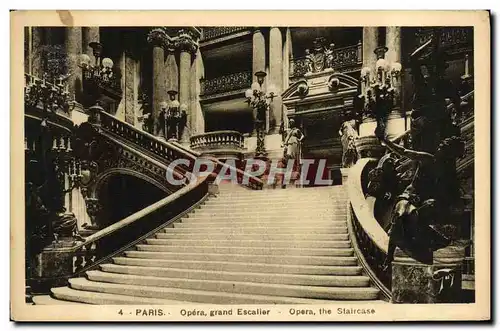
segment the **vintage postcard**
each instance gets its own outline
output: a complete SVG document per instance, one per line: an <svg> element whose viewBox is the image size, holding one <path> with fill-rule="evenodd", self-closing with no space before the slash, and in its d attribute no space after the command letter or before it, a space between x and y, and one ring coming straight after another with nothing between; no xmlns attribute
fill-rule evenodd
<svg viewBox="0 0 500 331"><path fill-rule="evenodd" d="M236 12L198 11L60 11L16 11L11 13L11 202L11 318L16 321L235 321L485 321L490 319L490 19L488 11L240 11Z"/></svg>

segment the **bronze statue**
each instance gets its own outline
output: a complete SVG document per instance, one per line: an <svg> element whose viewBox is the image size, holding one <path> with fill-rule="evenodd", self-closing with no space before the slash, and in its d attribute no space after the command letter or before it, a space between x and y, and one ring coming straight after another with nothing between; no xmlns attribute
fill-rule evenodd
<svg viewBox="0 0 500 331"><path fill-rule="evenodd" d="M356 124L356 120L350 120L342 123L339 133L341 135L341 139L343 151L342 158L342 168L348 168L355 164L357 160L357 152L355 144L355 139L359 136L355 128Z"/></svg>

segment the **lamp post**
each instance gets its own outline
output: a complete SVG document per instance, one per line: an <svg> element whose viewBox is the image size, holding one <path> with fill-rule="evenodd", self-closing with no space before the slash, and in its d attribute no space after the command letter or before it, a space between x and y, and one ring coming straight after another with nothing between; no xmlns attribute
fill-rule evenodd
<svg viewBox="0 0 500 331"><path fill-rule="evenodd" d="M113 61L109 58L101 58L102 48L102 44L98 42L92 42L88 44L92 48L95 59L95 63L92 65L90 57L86 54L80 54L80 62L78 65L82 70L84 86L87 95L91 96L90 105L93 106L89 108L90 114L90 120L95 124L99 124L99 111L103 111L103 109L99 104L99 87L112 86L115 82L113 70Z"/></svg>
<svg viewBox="0 0 500 331"><path fill-rule="evenodd" d="M255 122L255 126L257 134L257 144L255 154L256 157L268 155L265 148L265 136L268 118L268 112L273 99L276 95L275 89L272 85L268 87L267 91L264 91L262 87L267 74L261 70L255 73L257 81L252 84L250 89L245 92L246 101L254 110Z"/></svg>
<svg viewBox="0 0 500 331"><path fill-rule="evenodd" d="M173 90L169 90L168 93L170 100L169 100L165 115L165 136L167 140L180 140L182 136L184 127L185 127L187 119L187 105L181 103L176 99L177 91Z"/></svg>
<svg viewBox="0 0 500 331"><path fill-rule="evenodd" d="M371 117L376 119L377 125L377 129L385 132L386 124L389 114L395 106L399 104L400 97L401 75L402 65L397 62L389 63L385 58L385 54L389 49L386 47L382 46L373 50L377 57L375 68L365 67L361 69L361 93L358 97L360 100L361 114L363 118Z"/></svg>

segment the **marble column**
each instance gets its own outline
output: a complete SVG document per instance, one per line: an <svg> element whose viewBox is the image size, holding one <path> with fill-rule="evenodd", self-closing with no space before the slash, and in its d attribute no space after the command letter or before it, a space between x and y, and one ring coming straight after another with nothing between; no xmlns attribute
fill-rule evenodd
<svg viewBox="0 0 500 331"><path fill-rule="evenodd" d="M37 27L28 27L28 63L28 68L27 72L34 76L42 78L43 74L42 70L43 66L42 60L43 38L43 28Z"/></svg>
<svg viewBox="0 0 500 331"><path fill-rule="evenodd" d="M83 95L82 84L82 74L81 70L78 66L79 57L82 53L82 27L70 27L66 28L65 49L66 49L67 59L66 66L67 64L67 75L69 75L66 82L70 93L70 97L75 96L75 100L80 101Z"/></svg>
<svg viewBox="0 0 500 331"><path fill-rule="evenodd" d="M165 66L166 86L167 90L173 90L178 91L179 89L178 82L179 84L179 70L176 58L175 48L170 47L166 49L167 53L165 62Z"/></svg>
<svg viewBox="0 0 500 331"><path fill-rule="evenodd" d="M205 132L204 127L204 117L202 109L199 101L199 97L201 90L200 80L204 75L203 61L202 59L200 50L198 50L195 58L191 65L190 86L190 104L189 108L192 112L192 121L190 129L191 135L201 134Z"/></svg>
<svg viewBox="0 0 500 331"><path fill-rule="evenodd" d="M255 82L257 78L255 77L255 73L259 71L266 71L266 47L265 38L261 29L257 27L254 31L253 36L252 68L253 80Z"/></svg>
<svg viewBox="0 0 500 331"><path fill-rule="evenodd" d="M187 129L185 128L183 133L183 137L180 137L180 140L185 143L189 141L190 132L189 132L192 127L193 119L193 110L190 103L191 71L192 60L196 55L198 48L197 43L188 34L183 34L178 37L176 43L180 51L179 62L179 104L188 106L187 113Z"/></svg>
<svg viewBox="0 0 500 331"><path fill-rule="evenodd" d="M82 29L83 45L83 52L93 58L93 51L91 47L88 45L92 42L100 42L100 32L99 27L83 27Z"/></svg>
<svg viewBox="0 0 500 331"><path fill-rule="evenodd" d="M402 100L401 96L402 90L402 78L400 73L397 80L393 80L394 86L396 93L394 108L389 117L387 128L387 134L392 137L402 134L405 130L405 118L404 109L402 109ZM385 59L390 63L394 63L396 62L401 64L401 27L391 26L386 27L386 46L388 50L385 55Z"/></svg>
<svg viewBox="0 0 500 331"><path fill-rule="evenodd" d="M374 55L374 51L378 46L378 41L379 31L378 27L363 27L363 39L362 44L363 50L362 52L363 56L363 67L369 67L371 68L375 67L376 60L376 56Z"/></svg>
<svg viewBox="0 0 500 331"><path fill-rule="evenodd" d="M153 48L152 53L153 60L152 89L152 101L153 131L155 134L159 134L159 123L160 103L167 100L165 85L164 64L164 46L167 40L167 36L164 30L160 28L153 28L148 35L148 42L151 43Z"/></svg>
<svg viewBox="0 0 500 331"><path fill-rule="evenodd" d="M277 95L274 99L271 105L272 109L270 121L271 125L271 133L277 133L282 120L283 104L282 105L281 93L283 90L283 41L281 29L277 27L273 27L270 29L269 44L269 82L268 87L272 84L275 88L275 92Z"/></svg>

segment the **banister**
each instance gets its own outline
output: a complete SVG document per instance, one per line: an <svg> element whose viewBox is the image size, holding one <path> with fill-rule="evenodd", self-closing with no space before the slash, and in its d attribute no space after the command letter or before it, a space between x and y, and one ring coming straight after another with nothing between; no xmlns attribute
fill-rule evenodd
<svg viewBox="0 0 500 331"><path fill-rule="evenodd" d="M375 198L371 197L365 198L361 181L363 169L371 162L376 162L376 159L370 158L365 158L359 160L350 170L348 181L348 195L354 213L360 224L373 243L382 251L387 254L387 250L389 241L389 237L385 231L376 219L374 213Z"/></svg>
<svg viewBox="0 0 500 331"><path fill-rule="evenodd" d="M156 202L128 216L122 220L115 223L85 238L85 241L77 245L68 248L65 250L75 251L91 243L133 223L141 219L145 216L161 208L166 206L201 185L208 178L204 178L200 181L192 182L179 190ZM64 252L64 249L60 250Z"/></svg>
<svg viewBox="0 0 500 331"><path fill-rule="evenodd" d="M374 209L375 199L370 197L366 198L364 193L362 180L365 169L371 163L376 164L377 159L371 158L364 158L359 160L350 170L348 178L348 194L350 206L348 216L348 230L354 251L363 269L374 285L379 288L384 299L390 301L392 297L391 290L391 275L390 271L385 269L384 262L387 256L389 239L387 234L374 217Z"/></svg>

